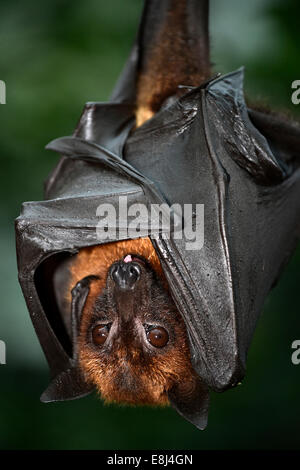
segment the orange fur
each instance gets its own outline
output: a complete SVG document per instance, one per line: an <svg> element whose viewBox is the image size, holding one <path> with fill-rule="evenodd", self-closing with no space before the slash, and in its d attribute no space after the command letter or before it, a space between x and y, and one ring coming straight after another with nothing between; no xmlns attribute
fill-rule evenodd
<svg viewBox="0 0 300 470"><path fill-rule="evenodd" d="M166 286L167 284L165 280L159 259L149 238L148 237L134 240L126 240L88 247L81 249L75 258L70 269L71 274L69 284L69 288L67 293L69 302L71 302L71 291L78 281L91 274L97 275L100 279L92 283L90 287L90 292L85 305L85 310L91 311L96 298L104 287L106 282L107 272L112 263L122 258L129 253L134 254L138 254L146 259L150 264L152 268L161 278Z"/></svg>
<svg viewBox="0 0 300 470"><path fill-rule="evenodd" d="M112 402L133 405L148 405L163 406L169 404L167 393L175 383L185 383L187 387L192 388L196 378L189 359L189 349L184 332L178 340L178 346L170 350L168 354L158 356L152 359L146 368L143 363L143 357L139 349L131 348L130 350L120 347L114 357L100 361L95 358L95 354L85 347L85 341L86 329L89 323L87 317L83 323L79 342L80 356L80 363L86 379L89 383L96 385L101 396L107 403ZM124 390L117 385L117 380L122 374L125 378L129 372L132 379L133 388ZM125 364L124 358L129 358L131 365L130 368Z"/></svg>
<svg viewBox="0 0 300 470"><path fill-rule="evenodd" d="M105 402L112 402L133 405L148 405L163 406L169 404L167 393L175 383L183 383L192 388L196 380L194 372L191 366L189 348L184 323L179 314L173 324L176 330L176 346L164 353L151 358L146 361L141 350L134 342L127 344L118 344L109 356L104 355L99 358L98 354L86 347L86 338L92 312L86 310L82 320L79 341L79 362L85 377L88 382L97 386L98 391ZM123 380L129 383L126 388L119 387Z"/></svg>
<svg viewBox="0 0 300 470"><path fill-rule="evenodd" d="M180 90L177 85L194 86L199 86L210 77L210 67L208 53L205 53L205 44L200 49L195 43L195 39L192 32L188 30L187 23L185 22L186 8L186 1L177 0L167 14L166 18L156 36L153 40L146 57L143 58L143 64L139 74L137 86L136 126L138 127L153 116L160 108L163 102L169 97L175 94L179 96L186 93L186 89ZM195 47L190 47L191 43Z"/></svg>
<svg viewBox="0 0 300 470"><path fill-rule="evenodd" d="M94 384L105 401L129 404L157 405L162 406L168 404L167 391L176 383L187 383L192 388L196 379L190 360L190 355L187 337L183 319L174 306L174 315L170 320L176 333L176 345L165 352L146 359L140 347L134 340L129 339L125 344L120 341L109 355L102 355L86 346L86 338L96 299L101 293L106 284L107 272L112 263L122 258L128 253L137 254L145 258L161 279L167 288L160 262L149 238L140 238L142 239L121 241L81 249L71 267L70 291L81 278L92 274L97 275L101 278L92 282L90 286L90 291L82 315L78 344L79 348L79 364L87 382ZM124 389L117 384L123 380L129 382Z"/></svg>

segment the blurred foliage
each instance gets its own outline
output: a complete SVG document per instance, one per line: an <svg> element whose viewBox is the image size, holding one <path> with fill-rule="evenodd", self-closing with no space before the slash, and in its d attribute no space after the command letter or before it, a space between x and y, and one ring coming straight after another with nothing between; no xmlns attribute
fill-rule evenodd
<svg viewBox="0 0 300 470"><path fill-rule="evenodd" d="M300 406L298 399L300 383L300 366L291 365L291 341L300 338L299 309L299 283L300 249L295 253L279 284L268 299L249 353L247 376L242 385L223 394L213 394L208 429L201 433L170 409L106 407L93 397L66 403L44 405L39 402L39 395L47 383L47 368L33 329L18 285L14 249L13 220L18 214L23 200L38 200L42 198L42 183L57 160L57 156L44 150L46 143L56 137L72 133L85 102L107 100L134 40L142 4L141 0L72 0L26 0L0 0L0 78L7 84L7 105L0 105L0 153L2 178L0 188L1 228L0 256L1 292L0 338L6 341L8 350L7 366L0 366L0 448L30 449L166 449L291 448L300 448L299 424ZM299 114L299 109L291 104L291 81L300 79L299 62L299 3L292 0L212 0L211 8L212 59L217 70L227 72L242 65L246 65L246 93L255 99L266 99L272 107L285 108Z"/></svg>

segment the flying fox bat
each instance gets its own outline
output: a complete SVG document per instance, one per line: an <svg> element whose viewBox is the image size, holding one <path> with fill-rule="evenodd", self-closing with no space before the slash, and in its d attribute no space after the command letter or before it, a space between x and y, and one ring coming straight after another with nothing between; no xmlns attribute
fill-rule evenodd
<svg viewBox="0 0 300 470"><path fill-rule="evenodd" d="M53 379L41 398L45 402L79 398L97 389L105 401L162 405L169 403L183 416L201 429L206 427L209 403L209 391L224 391L241 381L245 373L247 352L266 296L276 281L299 239L300 179L299 159L300 126L284 118L248 107L243 97L243 69L221 76L214 76L210 68L208 29L208 0L147 0L145 5L137 38L125 67L108 103L87 103L73 136L57 139L46 146L63 156L45 184L45 201L25 203L16 225L19 278L33 323L49 364ZM204 205L204 244L196 249L189 249L184 219L167 233L159 231L155 234L148 228L142 236L131 236L128 221L121 220L107 226L107 237L100 240L97 234L97 207L107 203L117 210L120 200L126 196L129 207L135 204L147 207L163 205L167 208ZM196 231L198 222L195 209L191 217L192 226Z"/></svg>

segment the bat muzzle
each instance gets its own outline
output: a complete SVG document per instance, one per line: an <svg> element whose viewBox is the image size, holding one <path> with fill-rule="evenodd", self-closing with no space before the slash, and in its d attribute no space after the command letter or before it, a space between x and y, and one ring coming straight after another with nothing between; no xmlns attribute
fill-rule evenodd
<svg viewBox="0 0 300 470"><path fill-rule="evenodd" d="M116 264L112 265L110 271L110 275L115 284L117 288L123 291L133 291L137 283L141 276L141 268L138 263L132 262L128 263L121 261Z"/></svg>

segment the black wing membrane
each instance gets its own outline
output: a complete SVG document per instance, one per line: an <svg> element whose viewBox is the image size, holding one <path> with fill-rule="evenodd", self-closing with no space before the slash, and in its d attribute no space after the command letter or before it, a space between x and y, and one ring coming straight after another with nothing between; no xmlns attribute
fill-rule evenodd
<svg viewBox="0 0 300 470"><path fill-rule="evenodd" d="M159 113L137 130L126 142L125 154L128 161L154 181L169 204L204 204L204 246L199 250L186 250L187 239L154 240L179 309L185 318L191 341L192 356L196 370L212 389L221 391L237 383L244 373L247 352L258 317L262 309L265 298L294 247L299 236L300 190L300 169L289 172L284 163L271 150L269 143L252 123L249 118L242 91L243 73L242 69L211 82L205 87L194 90L173 105Z"/></svg>

